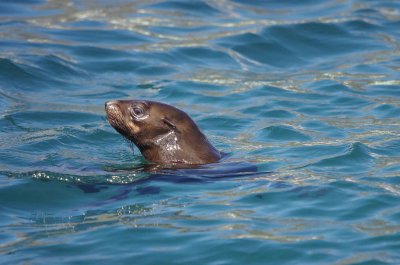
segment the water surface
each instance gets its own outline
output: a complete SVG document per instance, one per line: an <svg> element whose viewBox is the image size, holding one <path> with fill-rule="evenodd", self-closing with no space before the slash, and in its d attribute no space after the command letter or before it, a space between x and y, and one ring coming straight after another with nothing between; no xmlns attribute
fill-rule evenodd
<svg viewBox="0 0 400 265"><path fill-rule="evenodd" d="M378 0L310 1L207 0L199 1L88 1L33 0L29 1L1 1L0 10L0 264L134 264L400 264L400 52L400 4L395 1ZM105 120L104 101L118 98L139 98L160 101L179 107L191 115L217 148L228 154L222 163L212 166L211 173L173 172L162 176L134 170L146 163L136 148L126 143ZM248 165L258 167L258 172L247 171Z"/></svg>

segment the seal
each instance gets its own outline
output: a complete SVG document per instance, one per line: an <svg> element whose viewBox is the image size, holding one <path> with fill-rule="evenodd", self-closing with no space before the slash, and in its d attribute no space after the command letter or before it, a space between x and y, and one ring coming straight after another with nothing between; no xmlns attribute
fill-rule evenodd
<svg viewBox="0 0 400 265"><path fill-rule="evenodd" d="M170 105L154 101L136 100L112 100L105 103L105 109L109 123L118 132L137 146L144 157L149 161L155 164L172 166L199 165L214 163L221 159L221 153L211 144L192 119L183 111Z"/></svg>

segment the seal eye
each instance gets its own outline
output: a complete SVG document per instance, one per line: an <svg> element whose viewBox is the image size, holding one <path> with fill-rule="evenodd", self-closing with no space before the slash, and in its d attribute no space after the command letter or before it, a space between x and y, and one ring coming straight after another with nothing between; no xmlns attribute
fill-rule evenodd
<svg viewBox="0 0 400 265"><path fill-rule="evenodd" d="M136 118L140 118L139 119L144 117L145 116L145 112L144 112L143 108L136 106L135 106L130 109L130 111L132 116Z"/></svg>

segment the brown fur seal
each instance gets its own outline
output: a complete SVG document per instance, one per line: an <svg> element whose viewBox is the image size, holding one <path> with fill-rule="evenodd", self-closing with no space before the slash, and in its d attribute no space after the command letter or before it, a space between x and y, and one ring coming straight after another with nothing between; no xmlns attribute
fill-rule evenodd
<svg viewBox="0 0 400 265"><path fill-rule="evenodd" d="M105 102L105 109L109 123L121 134L136 145L147 160L153 163L161 165L198 165L216 162L221 159L221 153L211 144L192 119L184 112L172 106L166 104L153 101L133 100L113 100Z"/></svg>

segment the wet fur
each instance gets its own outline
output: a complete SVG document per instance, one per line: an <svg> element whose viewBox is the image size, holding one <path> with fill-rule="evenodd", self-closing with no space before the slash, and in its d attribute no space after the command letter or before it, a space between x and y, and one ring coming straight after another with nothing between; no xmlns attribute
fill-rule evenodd
<svg viewBox="0 0 400 265"><path fill-rule="evenodd" d="M161 165L199 165L213 163L219 161L221 157L220 152L211 144L192 119L184 112L172 106L163 103L152 101L130 100L116 100L106 102L105 108L109 123L122 135L136 145L147 160L153 163ZM135 116L132 112L132 108L139 108L144 111L143 117Z"/></svg>

